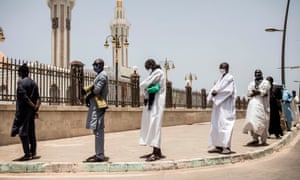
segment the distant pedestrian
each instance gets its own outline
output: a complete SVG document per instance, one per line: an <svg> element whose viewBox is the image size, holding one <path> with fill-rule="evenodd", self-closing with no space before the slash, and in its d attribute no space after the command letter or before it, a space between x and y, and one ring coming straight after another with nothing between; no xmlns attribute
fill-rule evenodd
<svg viewBox="0 0 300 180"><path fill-rule="evenodd" d="M295 103L298 108L298 111L300 111L300 100L298 95L296 95L296 91L293 91L292 93L294 98L295 99L293 99ZM300 93L300 92L299 91L299 93ZM300 122L300 119L299 120Z"/></svg>
<svg viewBox="0 0 300 180"><path fill-rule="evenodd" d="M235 105L235 101L236 89L233 76L229 72L229 63L221 63L219 68L221 75L217 82L210 91L207 98L207 102L212 101L213 103L211 118L210 134L209 139L209 146L214 146L214 149L207 151L210 153L214 153L231 154L231 141L233 128L235 121L235 111L236 113Z"/></svg>
<svg viewBox="0 0 300 180"><path fill-rule="evenodd" d="M83 89L82 94L84 95L88 94L86 98L87 106L89 107L88 112L86 124L86 128L92 130L95 136L95 155L92 156L86 159L86 162L103 162L108 160L108 157L105 157L104 150L104 130L105 126L104 122L104 118L107 106L102 107L101 102L106 102L108 93L108 77L104 69L104 61L101 59L96 59L93 64L93 69L97 74L92 85L87 88Z"/></svg>
<svg viewBox="0 0 300 180"><path fill-rule="evenodd" d="M35 118L38 112L41 102L40 100L39 89L35 81L28 77L29 73L29 68L26 63L19 67L18 72L20 79L18 82L17 89L16 111L12 129L11 134L12 138L18 134L21 140L22 145L23 149L25 155L19 158L14 161L25 161L38 158L36 153L37 145L35 131Z"/></svg>
<svg viewBox="0 0 300 180"><path fill-rule="evenodd" d="M153 152L147 155L141 156L141 158L147 158L146 161L154 161L158 160L163 157L161 150L161 128L164 110L165 103L166 89L166 81L164 73L160 66L152 59L148 59L145 63L145 69L150 71L150 73L146 79L140 83L141 90L144 90L144 107L142 115L140 137L140 141L139 141L141 145L147 145L153 147Z"/></svg>
<svg viewBox="0 0 300 180"><path fill-rule="evenodd" d="M269 81L270 85L270 117L269 130L268 128L269 135L275 134L276 138L280 138L280 136L283 136L283 132L281 127L280 118L281 120L280 114L282 110L280 101L282 97L281 93L281 89L277 88L274 87L273 82L274 81L272 77L270 76L266 78Z"/></svg>
<svg viewBox="0 0 300 180"><path fill-rule="evenodd" d="M294 120L293 118L294 122L294 126L298 126L296 125L300 123L299 110L298 106L299 102L299 98L296 94L296 92L294 89L292 92L293 99L291 103L291 107L292 109Z"/></svg>
<svg viewBox="0 0 300 180"><path fill-rule="evenodd" d="M253 139L254 140L250 142L246 145L259 145L259 137L261 141L261 145L267 145L268 129L269 125L270 107L269 99L270 87L270 83L266 80L263 79L263 75L262 71L258 69L259 70L255 70L255 80L249 83L248 90L249 103L247 108L246 117L243 127L243 133L248 134L248 132L250 132Z"/></svg>
<svg viewBox="0 0 300 180"><path fill-rule="evenodd" d="M291 107L291 103L293 99L293 97L291 93L290 93L286 87L284 87L283 90L282 95L282 99L283 109L285 117L287 127L287 131L291 131L292 126L292 122L294 118L293 115Z"/></svg>

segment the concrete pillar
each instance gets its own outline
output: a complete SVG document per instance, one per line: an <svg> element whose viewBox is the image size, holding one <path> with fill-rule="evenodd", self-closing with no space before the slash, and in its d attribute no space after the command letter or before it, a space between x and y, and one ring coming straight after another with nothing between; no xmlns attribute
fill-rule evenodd
<svg viewBox="0 0 300 180"><path fill-rule="evenodd" d="M244 96L242 99L242 103L243 105L242 107L245 111L247 108L248 102Z"/></svg>
<svg viewBox="0 0 300 180"><path fill-rule="evenodd" d="M206 93L206 89L202 88L204 89L201 89L201 108L204 109L207 107L207 102L206 97L207 97Z"/></svg>
<svg viewBox="0 0 300 180"><path fill-rule="evenodd" d="M137 74L136 69L133 74L131 76L131 95L132 99L131 106L134 107L139 107L140 105L140 96L139 79L139 74Z"/></svg>
<svg viewBox="0 0 300 180"><path fill-rule="evenodd" d="M188 85L184 88L186 88L186 107L188 108L192 108L192 87L189 85Z"/></svg>
<svg viewBox="0 0 300 180"><path fill-rule="evenodd" d="M167 108L171 108L173 103L172 94L172 83L171 81L167 81L166 84L166 98L165 107Z"/></svg>
<svg viewBox="0 0 300 180"><path fill-rule="evenodd" d="M240 96L237 96L235 102L235 106L237 109L241 109L242 105L241 107L241 101Z"/></svg>

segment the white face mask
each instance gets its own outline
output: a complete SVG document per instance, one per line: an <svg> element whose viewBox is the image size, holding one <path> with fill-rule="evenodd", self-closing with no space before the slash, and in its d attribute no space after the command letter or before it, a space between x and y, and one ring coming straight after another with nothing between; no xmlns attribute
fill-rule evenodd
<svg viewBox="0 0 300 180"><path fill-rule="evenodd" d="M223 75L226 73L226 70L222 68L219 69L222 76Z"/></svg>

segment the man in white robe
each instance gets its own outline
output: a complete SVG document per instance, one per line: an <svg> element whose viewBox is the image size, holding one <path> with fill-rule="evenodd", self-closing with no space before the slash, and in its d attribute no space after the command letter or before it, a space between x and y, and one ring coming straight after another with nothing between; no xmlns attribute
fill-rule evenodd
<svg viewBox="0 0 300 180"><path fill-rule="evenodd" d="M295 128L300 122L299 110L298 106L299 102L299 98L296 94L296 92L294 89L292 92L293 99L291 103L291 107L293 114L293 118Z"/></svg>
<svg viewBox="0 0 300 180"><path fill-rule="evenodd" d="M261 140L261 145L267 145L268 130L269 126L270 108L269 102L271 85L270 85L269 81L263 79L263 75L261 70L257 69L259 70L255 70L255 80L251 82L248 86L248 96L250 100L248 104L246 115L246 118L243 127L243 133L247 134L250 132L253 139L254 140L250 142L246 145L259 145L259 137Z"/></svg>
<svg viewBox="0 0 300 180"><path fill-rule="evenodd" d="M214 153L231 154L231 142L232 132L235 120L235 99L236 89L233 76L229 72L229 63L223 63L219 65L221 76L216 83L209 93L207 99L208 102L212 101L213 105L212 110L210 131L209 142L209 146L214 146L214 149L207 151L210 153Z"/></svg>
<svg viewBox="0 0 300 180"><path fill-rule="evenodd" d="M140 145L147 145L153 147L153 153L146 155L140 157L142 158L147 158L146 161L153 161L158 160L163 157L161 151L161 128L164 110L165 103L166 89L166 82L164 73L160 66L156 64L156 62L152 59L148 59L145 63L145 69L150 70L150 74L145 80L140 83L140 88L144 90L145 94L143 95L145 96L144 107L142 115L140 137ZM152 87L154 84L160 88L157 92L150 92L148 88Z"/></svg>

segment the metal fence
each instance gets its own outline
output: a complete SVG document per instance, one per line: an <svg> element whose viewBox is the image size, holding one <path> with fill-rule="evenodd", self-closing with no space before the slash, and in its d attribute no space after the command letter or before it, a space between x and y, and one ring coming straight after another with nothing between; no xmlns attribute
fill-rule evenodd
<svg viewBox="0 0 300 180"><path fill-rule="evenodd" d="M43 104L56 105L84 105L83 97L80 95L80 91L75 92L75 97L71 95L74 90L74 86L72 86L72 82L74 78L78 81L82 83L82 86L87 86L92 84L96 74L94 72L87 70L83 72L83 80L79 79L71 73L72 69L62 68L36 62L32 63L32 62L17 60L16 59L2 58L0 61L0 103L5 104L11 104L15 102L16 98L17 82L19 79L17 71L22 64L25 63L29 66L30 70L29 76L37 83L39 87L41 100ZM114 94L116 93L115 90L116 82L113 80L109 80L109 89L108 104L113 105L117 104L123 106L127 106L131 105L131 82L118 82L118 93L120 97L118 102L116 102Z"/></svg>
<svg viewBox="0 0 300 180"><path fill-rule="evenodd" d="M17 82L19 78L17 73L18 69L23 63L27 63L30 69L29 76L38 83L42 103L50 105L85 105L84 97L80 94L82 87L92 85L96 74L91 70L84 70L81 62L75 62L71 64L71 68L62 68L36 62L23 61L14 59L5 58L3 57L0 61L0 103L5 104L11 104L15 103L16 99ZM118 106L124 107L126 106L139 107L143 104L143 98L142 93L139 88L139 76L135 71L130 80L126 81L121 81L109 80L109 85L108 104ZM187 89L183 90L181 89L171 88L170 95L171 107L176 108L204 108L212 106L206 103L206 91L204 88L199 92L192 92ZM236 105L239 108L246 108L247 104L245 98L238 97ZM116 101L116 92L118 95L118 101Z"/></svg>

